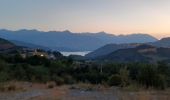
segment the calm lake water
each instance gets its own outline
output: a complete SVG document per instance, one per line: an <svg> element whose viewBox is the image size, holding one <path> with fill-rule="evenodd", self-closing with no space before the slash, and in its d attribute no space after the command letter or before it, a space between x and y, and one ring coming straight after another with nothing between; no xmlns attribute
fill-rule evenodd
<svg viewBox="0 0 170 100"><path fill-rule="evenodd" d="M84 56L92 51L81 51L79 52L61 52L64 56L75 55L79 55Z"/></svg>

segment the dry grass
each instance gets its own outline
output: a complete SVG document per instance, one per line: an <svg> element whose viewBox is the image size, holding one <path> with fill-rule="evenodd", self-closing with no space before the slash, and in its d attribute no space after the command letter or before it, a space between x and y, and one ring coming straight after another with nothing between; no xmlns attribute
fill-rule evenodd
<svg viewBox="0 0 170 100"><path fill-rule="evenodd" d="M56 83L54 82L49 82L45 85L47 85L47 88L51 89L55 87L56 85Z"/></svg>
<svg viewBox="0 0 170 100"><path fill-rule="evenodd" d="M56 86L54 83L55 82L49 82L46 84L33 83L21 82L10 82L0 85L0 88L1 94L4 90L8 96L11 92L12 93L11 91L18 91L22 92L23 88L26 88L28 92L29 91L32 91L32 89L42 91L40 90L44 91L44 94L39 96L33 97L27 100L114 100L115 98L119 98L115 100L170 100L170 90L167 90L161 91L150 89L151 90L138 89L137 91L135 90L139 87L138 86L132 87L134 86L130 86L124 89L116 88L118 87L113 87L109 88L101 85L96 85L80 83L79 84L71 85ZM79 94L77 95L70 95L71 93L75 94L75 92Z"/></svg>
<svg viewBox="0 0 170 100"><path fill-rule="evenodd" d="M80 83L76 84L69 86L69 89L74 89L87 91L100 90L100 91L103 90L108 89L108 87L103 85L97 84L99 85L95 85L86 83Z"/></svg>
<svg viewBox="0 0 170 100"><path fill-rule="evenodd" d="M6 92L19 91L24 91L25 90L24 87L20 86L22 85L17 84L17 82L13 81L10 82L0 83L0 92Z"/></svg>
<svg viewBox="0 0 170 100"><path fill-rule="evenodd" d="M141 91L139 92L121 92L119 96L120 100L170 100L170 92L166 91Z"/></svg>

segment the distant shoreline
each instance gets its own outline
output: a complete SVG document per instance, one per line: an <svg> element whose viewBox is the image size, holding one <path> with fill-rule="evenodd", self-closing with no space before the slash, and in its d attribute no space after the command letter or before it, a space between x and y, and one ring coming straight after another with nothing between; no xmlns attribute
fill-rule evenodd
<svg viewBox="0 0 170 100"><path fill-rule="evenodd" d="M61 51L61 52L64 56L77 55L84 56L92 51L75 51L71 52Z"/></svg>

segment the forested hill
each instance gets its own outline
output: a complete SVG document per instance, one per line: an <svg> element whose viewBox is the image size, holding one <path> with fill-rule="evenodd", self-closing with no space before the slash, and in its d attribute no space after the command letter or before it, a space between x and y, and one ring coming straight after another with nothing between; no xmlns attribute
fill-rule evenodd
<svg viewBox="0 0 170 100"><path fill-rule="evenodd" d="M15 45L7 40L0 38L0 50L8 49L11 48L15 47Z"/></svg>
<svg viewBox="0 0 170 100"><path fill-rule="evenodd" d="M134 48L120 49L113 52L104 56L102 56L95 59L99 59L105 61L105 60L109 61L120 62L140 62L155 63L159 61L170 62L170 48L157 47L150 45L145 44L138 46Z"/></svg>

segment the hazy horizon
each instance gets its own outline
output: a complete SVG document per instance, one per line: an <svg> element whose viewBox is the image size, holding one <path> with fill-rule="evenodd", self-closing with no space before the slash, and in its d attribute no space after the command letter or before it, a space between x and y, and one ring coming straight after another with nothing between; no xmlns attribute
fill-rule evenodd
<svg viewBox="0 0 170 100"><path fill-rule="evenodd" d="M170 37L170 31L169 27L170 25L170 21L166 19L170 18L170 5L169 7L170 1L168 0L130 0L106 0L108 1L102 0L57 0L1 0L0 2L0 11L1 15L0 22L1 20L0 27L2 29L16 30L23 29L36 29L42 31L58 31L69 30L72 32L80 33L83 32L92 32L94 33L103 31L107 33L111 33L117 35L123 34L123 35L135 33L144 33L149 34L159 39L163 37Z"/></svg>
<svg viewBox="0 0 170 100"><path fill-rule="evenodd" d="M46 32L54 32L52 31L57 32L61 32L68 31L72 33L78 34L82 34L86 33L84 34L88 33L93 34L97 34L103 32L107 34L116 35L114 36L119 36L123 35L124 36L136 34L146 34L151 36L157 39L167 38L164 36L160 38L158 38L152 35L153 34L145 33L133 33L125 34L127 33L122 34L124 33L120 34L110 33L104 31L92 32L87 31L81 32L74 32L70 30L66 29L67 30L46 30L32 29L25 29L27 28L19 29L10 29L0 28L0 30L14 31L28 30L29 31L33 30L37 31Z"/></svg>

